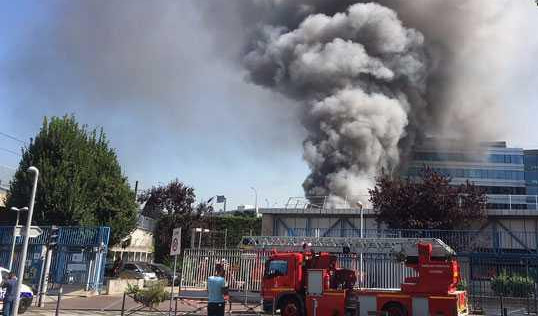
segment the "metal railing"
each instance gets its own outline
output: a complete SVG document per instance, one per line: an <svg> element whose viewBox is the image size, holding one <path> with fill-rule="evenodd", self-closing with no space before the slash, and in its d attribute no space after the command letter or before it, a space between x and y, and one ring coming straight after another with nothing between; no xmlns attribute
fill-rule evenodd
<svg viewBox="0 0 538 316"><path fill-rule="evenodd" d="M331 196L290 197L286 203L284 209L317 209L321 210L326 209L358 209L357 203L360 201L364 207L369 207L369 195L358 195L354 196L349 196L342 198ZM487 209L501 209L508 210L517 209L538 210L538 195L515 195L493 194L487 194Z"/></svg>
<svg viewBox="0 0 538 316"><path fill-rule="evenodd" d="M387 229L364 229L363 237L368 238L439 238L452 247L456 252L461 253L487 252L488 253L515 253L538 254L538 233L529 231L509 231L499 230L495 231L490 229L481 231L475 230L429 230L409 229L405 230ZM332 237L361 237L361 229L323 228L290 228L284 231L284 235L291 236Z"/></svg>

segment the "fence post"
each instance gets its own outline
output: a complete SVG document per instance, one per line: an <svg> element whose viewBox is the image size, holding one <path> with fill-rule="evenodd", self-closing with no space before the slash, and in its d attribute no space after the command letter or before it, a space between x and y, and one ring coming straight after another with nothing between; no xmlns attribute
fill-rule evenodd
<svg viewBox="0 0 538 316"><path fill-rule="evenodd" d="M63 291L63 284L62 284L59 289L57 298L57 302L56 307L55 316L57 316L59 315L60 303Z"/></svg>
<svg viewBox="0 0 538 316"><path fill-rule="evenodd" d="M121 311L121 316L124 316L125 305L126 295L126 291L125 293L124 291L123 296Z"/></svg>

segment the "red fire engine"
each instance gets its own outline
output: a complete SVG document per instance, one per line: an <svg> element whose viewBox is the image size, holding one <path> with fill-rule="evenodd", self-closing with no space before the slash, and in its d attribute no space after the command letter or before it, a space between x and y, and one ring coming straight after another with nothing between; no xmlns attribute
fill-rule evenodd
<svg viewBox="0 0 538 316"><path fill-rule="evenodd" d="M454 259L455 251L438 239L390 238L275 237L271 236L244 237L242 245L247 248L273 250L272 254L266 262L262 283L262 295L264 311L279 311L284 316L388 315L407 316L415 315L450 316L467 315L467 301L466 292L457 290L457 285L460 280L459 263ZM338 267L336 253L343 253L355 254L370 253L390 253L416 271L417 276L405 278L399 289L360 288L356 286L357 276L355 271Z"/></svg>

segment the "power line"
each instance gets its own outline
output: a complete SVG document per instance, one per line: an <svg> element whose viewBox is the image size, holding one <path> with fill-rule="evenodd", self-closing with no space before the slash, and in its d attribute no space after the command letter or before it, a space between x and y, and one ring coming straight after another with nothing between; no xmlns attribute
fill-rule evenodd
<svg viewBox="0 0 538 316"><path fill-rule="evenodd" d="M19 142L23 144L25 144L25 141L22 140L16 137L6 133L0 131L0 135L1 135L8 138Z"/></svg>
<svg viewBox="0 0 538 316"><path fill-rule="evenodd" d="M13 154L20 157L21 156L20 153L18 153L12 150L6 148L0 147L0 150Z"/></svg>

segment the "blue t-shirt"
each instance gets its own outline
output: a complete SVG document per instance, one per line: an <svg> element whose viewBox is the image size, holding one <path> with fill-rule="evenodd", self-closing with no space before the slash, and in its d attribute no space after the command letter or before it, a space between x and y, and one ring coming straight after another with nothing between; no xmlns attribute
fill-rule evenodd
<svg viewBox="0 0 538 316"><path fill-rule="evenodd" d="M223 288L227 287L226 286L226 282L224 278L219 276L210 276L208 279L208 302L211 303L220 303L224 302Z"/></svg>

